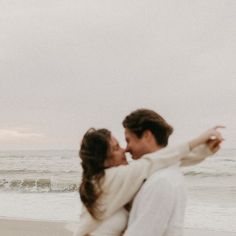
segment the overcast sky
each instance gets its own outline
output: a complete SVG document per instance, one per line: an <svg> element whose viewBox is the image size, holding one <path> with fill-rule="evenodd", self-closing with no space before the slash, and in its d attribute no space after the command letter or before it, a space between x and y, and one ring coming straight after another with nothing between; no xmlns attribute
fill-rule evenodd
<svg viewBox="0 0 236 236"><path fill-rule="evenodd" d="M130 112L141 107L153 109L165 117L176 129L171 141L172 143L181 142L216 124L223 124L228 127L224 132L226 139L223 148L236 148L236 65L236 0L118 0L20 0L0 0L0 106L1 110L0 121L0 149L31 149L60 148L77 149L83 133L90 127L108 127L124 144L122 120Z"/></svg>

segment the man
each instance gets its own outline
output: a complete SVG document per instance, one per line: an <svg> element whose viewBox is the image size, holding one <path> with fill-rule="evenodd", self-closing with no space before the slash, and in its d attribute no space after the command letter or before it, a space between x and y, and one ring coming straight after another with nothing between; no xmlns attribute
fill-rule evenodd
<svg viewBox="0 0 236 236"><path fill-rule="evenodd" d="M183 233L184 215L186 203L186 194L183 177L178 164L177 165L160 171L153 174L143 185L133 201L133 205L130 214L128 227L123 236L181 236ZM124 119L123 123L127 145L126 151L131 153L133 159L140 159L144 154L155 152L167 146L169 137L173 133L173 128L158 114L152 110L144 109L140 109L133 112ZM208 146L213 150L219 149L220 139L208 141ZM196 160L196 162L200 162L201 158Z"/></svg>

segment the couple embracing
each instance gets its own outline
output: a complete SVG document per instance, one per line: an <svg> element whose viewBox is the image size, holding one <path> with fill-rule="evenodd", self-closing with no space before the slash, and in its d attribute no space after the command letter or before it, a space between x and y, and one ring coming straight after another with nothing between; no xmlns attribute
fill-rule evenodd
<svg viewBox="0 0 236 236"><path fill-rule="evenodd" d="M222 140L221 133L216 130L222 126L217 126L208 130L196 138L175 147L167 147L169 137L172 133L173 129L166 121L166 120L154 111L147 109L138 109L125 117L123 124L127 145L126 149L120 147L119 143L109 130L105 129L89 129L85 134L82 141L79 154L83 171L82 176L82 182L79 190L82 203L82 208L77 231L74 235L77 236L179 236L183 235L183 225L186 202L186 192L184 182L184 178L180 168L182 166L194 165L201 162L205 159L219 150ZM132 155L133 161L128 164L125 153L128 152Z"/></svg>

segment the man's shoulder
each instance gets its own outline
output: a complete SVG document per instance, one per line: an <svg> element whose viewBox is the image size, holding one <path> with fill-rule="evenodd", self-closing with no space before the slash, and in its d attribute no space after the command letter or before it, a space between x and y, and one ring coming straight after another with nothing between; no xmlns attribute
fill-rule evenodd
<svg viewBox="0 0 236 236"><path fill-rule="evenodd" d="M170 185L173 186L177 183L182 183L183 181L183 175L181 171L179 166L172 166L161 170L159 170L152 174L147 180L145 184L146 185L151 186L156 185L159 183L165 182L165 183Z"/></svg>

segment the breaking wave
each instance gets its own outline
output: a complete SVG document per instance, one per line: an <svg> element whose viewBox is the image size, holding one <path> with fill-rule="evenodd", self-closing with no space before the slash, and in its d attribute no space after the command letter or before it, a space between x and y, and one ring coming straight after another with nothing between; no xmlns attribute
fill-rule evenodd
<svg viewBox="0 0 236 236"><path fill-rule="evenodd" d="M69 180L56 180L47 178L43 178L35 179L27 178L25 179L0 179L0 190L3 191L9 191L30 192L40 192L38 193L47 192L73 192L78 190L79 184L79 180L77 183Z"/></svg>

